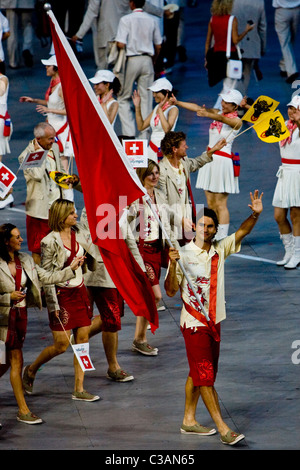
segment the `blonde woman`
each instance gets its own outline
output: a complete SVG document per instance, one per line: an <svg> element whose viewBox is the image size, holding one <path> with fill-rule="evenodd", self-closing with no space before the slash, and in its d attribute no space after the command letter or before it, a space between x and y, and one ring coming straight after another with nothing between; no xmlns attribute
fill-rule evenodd
<svg viewBox="0 0 300 470"><path fill-rule="evenodd" d="M27 393L32 393L34 379L40 367L58 355L64 353L68 347L72 330L76 343L87 343L89 339L89 332L91 323L92 311L87 292L83 280L83 273L81 269L76 271L76 277L69 281L45 287L46 300L49 313L49 321L54 341L52 345L45 348L32 364L25 368L23 379L24 388ZM63 199L58 199L52 204L49 214L49 227L53 230L41 241L42 255L41 266L49 272L60 271L76 257L83 257L86 249L89 249L85 234L77 230L77 216L73 202ZM75 383L72 399L84 401L98 401L99 396L90 394L83 389L84 373L74 355ZM87 258L92 258L86 253ZM92 269L96 269L94 263Z"/></svg>

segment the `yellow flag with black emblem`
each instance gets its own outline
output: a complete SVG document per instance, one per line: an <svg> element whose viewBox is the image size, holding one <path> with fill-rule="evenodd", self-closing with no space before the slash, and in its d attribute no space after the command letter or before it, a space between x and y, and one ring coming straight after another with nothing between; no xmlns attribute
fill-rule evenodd
<svg viewBox="0 0 300 470"><path fill-rule="evenodd" d="M256 100L241 119L247 121L251 123L255 123L259 121L265 117L267 113L274 112L279 104L279 102L267 96L262 95L256 99Z"/></svg>
<svg viewBox="0 0 300 470"><path fill-rule="evenodd" d="M283 117L279 110L272 113L269 113L262 118L255 124L252 126L256 132L257 136L264 142L269 143L278 142L287 138L291 135L287 128Z"/></svg>

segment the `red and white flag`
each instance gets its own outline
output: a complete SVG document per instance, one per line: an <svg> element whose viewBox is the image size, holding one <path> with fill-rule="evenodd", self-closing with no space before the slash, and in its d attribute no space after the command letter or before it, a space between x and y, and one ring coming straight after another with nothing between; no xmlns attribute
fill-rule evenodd
<svg viewBox="0 0 300 470"><path fill-rule="evenodd" d="M20 167L22 170L35 167L40 167L44 161L47 155L48 151L42 150L37 150L37 151L29 153L26 155Z"/></svg>
<svg viewBox="0 0 300 470"><path fill-rule="evenodd" d="M0 198L5 198L17 178L15 174L7 167L2 163L0 161Z"/></svg>
<svg viewBox="0 0 300 470"><path fill-rule="evenodd" d="M158 315L152 288L146 275L137 263L118 230L113 231L117 236L110 236L109 229L106 235L99 228L103 222L105 207L115 218L115 224L118 228L119 220L126 206L145 194L145 190L141 184L124 150L98 101L92 88L68 42L61 30L51 10L48 11L52 36L62 87L77 167L82 187L88 221L93 242L98 246L105 265L116 287L128 305L135 315L144 317L150 322L153 333L158 326Z"/></svg>

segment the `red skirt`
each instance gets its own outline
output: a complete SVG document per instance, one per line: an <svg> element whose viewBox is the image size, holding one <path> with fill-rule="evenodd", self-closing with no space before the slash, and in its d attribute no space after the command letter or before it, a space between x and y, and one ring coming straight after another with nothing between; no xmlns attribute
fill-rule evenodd
<svg viewBox="0 0 300 470"><path fill-rule="evenodd" d="M8 329L6 341L6 348L9 350L18 349L22 349L27 329L27 307L21 307L19 308L11 308L9 316L8 325Z"/></svg>
<svg viewBox="0 0 300 470"><path fill-rule="evenodd" d="M159 283L161 273L162 261L162 246L160 241L156 241L152 243L144 243L141 251L141 255L143 259L145 265L147 276L150 282L151 286L158 285Z"/></svg>
<svg viewBox="0 0 300 470"><path fill-rule="evenodd" d="M68 288L56 287L56 292L58 301L60 308L59 320L53 312L49 313L49 323L52 331L62 331L63 329L61 323L66 331L82 327L88 326L91 324L92 310L86 288L83 283L81 286Z"/></svg>

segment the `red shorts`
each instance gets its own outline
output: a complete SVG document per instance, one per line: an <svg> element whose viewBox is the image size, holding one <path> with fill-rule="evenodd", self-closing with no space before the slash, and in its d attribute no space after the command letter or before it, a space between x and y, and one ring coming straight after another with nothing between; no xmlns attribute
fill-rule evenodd
<svg viewBox="0 0 300 470"><path fill-rule="evenodd" d="M116 288L94 287L89 286L87 287L91 304L95 302L99 311L102 321L102 331L109 332L116 332L121 330L121 317L124 316L124 301L122 297Z"/></svg>
<svg viewBox="0 0 300 470"><path fill-rule="evenodd" d="M48 219L42 219L36 218L26 215L27 242L28 250L33 253L41 254L41 247L40 249L41 240L52 231L48 225Z"/></svg>
<svg viewBox="0 0 300 470"><path fill-rule="evenodd" d="M184 328L180 327L185 341L186 351L190 369L189 374L193 381L194 386L213 386L217 375L220 346L220 342L215 341L208 327L198 327L195 332L193 328ZM220 336L220 324L216 324L216 328Z"/></svg>

